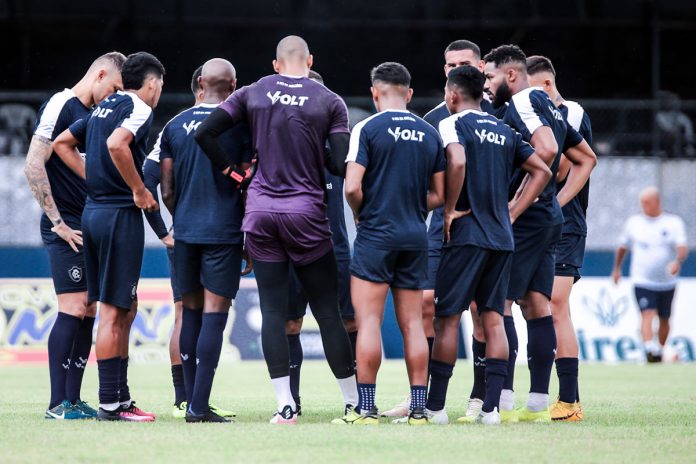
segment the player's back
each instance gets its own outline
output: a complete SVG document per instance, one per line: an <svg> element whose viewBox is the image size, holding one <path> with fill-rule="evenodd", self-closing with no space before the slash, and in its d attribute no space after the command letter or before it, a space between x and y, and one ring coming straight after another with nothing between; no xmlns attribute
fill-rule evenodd
<svg viewBox="0 0 696 464"><path fill-rule="evenodd" d="M220 107L242 106L252 132L253 145L258 157L258 169L249 189L246 208L248 212L259 211L308 214L318 217L325 217L324 166L325 143L331 133L348 133L347 110L342 99L322 85L306 77L294 77L282 75L271 75L237 91Z"/></svg>
<svg viewBox="0 0 696 464"><path fill-rule="evenodd" d="M133 194L114 164L107 146L107 140L117 128L122 127L134 135L130 148L136 168L142 179L142 168L146 155L146 144L152 117L152 109L134 93L120 91L106 99L95 109L86 121L85 135L86 157L86 179L88 198L88 204L121 207L134 206Z"/></svg>
<svg viewBox="0 0 696 464"><path fill-rule="evenodd" d="M558 146L558 150L550 166L552 173L552 179L556 177L561 154L565 146L568 129L567 123L561 112L554 105L546 93L541 88L531 87L519 92L513 96L505 114L504 122L522 134L525 141L530 142L533 134L540 126L550 126ZM519 218L517 224L544 225L554 225L563 223L563 216L556 197L556 182L552 180L546 186L536 201ZM519 186L524 176L522 171L518 169L513 184L513 192Z"/></svg>
<svg viewBox="0 0 696 464"><path fill-rule="evenodd" d="M58 210L63 218L68 221L74 218L78 220L77 228L79 226L79 218L84 207L86 196L86 188L85 181L64 164L60 157L52 153L45 166L54 201ZM67 88L55 94L41 106L38 112L34 134L52 140L69 127L72 123L89 115L90 109L85 107L72 90ZM77 149L84 154L84 147L80 144Z"/></svg>
<svg viewBox="0 0 696 464"><path fill-rule="evenodd" d="M451 240L447 245L472 245L488 249L513 251L514 247L508 204L508 187L515 169L520 166L533 152L531 146L523 140L520 134L498 119L485 112L473 110L467 110L450 117L440 123L440 131L445 144L460 143L464 148L466 156L466 174L463 188L455 208L460 211L471 210L471 214L464 216L452 224Z"/></svg>
<svg viewBox="0 0 696 464"><path fill-rule="evenodd" d="M436 130L426 122L407 111L388 110L377 114L357 124L351 135L351 147L346 161L354 161L366 167L362 185L364 197L359 219L357 240L366 241L380 248L418 250L427 248L426 226L425 221L427 214L427 195L432 174L445 168L441 140Z"/></svg>
<svg viewBox="0 0 696 464"><path fill-rule="evenodd" d="M243 205L240 191L232 181L215 168L194 139L196 129L218 105L202 103L182 112L167 123L153 152L158 151L161 159L172 158L174 169L175 204L174 227L176 238L185 242L203 244L207 243L230 244L242 243L243 237L241 230ZM248 130L246 123L240 123L221 135L220 142L235 165L240 165L244 162L249 163L251 158Z"/></svg>
<svg viewBox="0 0 696 464"><path fill-rule="evenodd" d="M590 179L586 183L577 195L567 204L563 207L564 223L563 229L564 233L572 233L582 235L587 235L586 213L589 201L589 193ZM582 106L573 101L565 101L558 107L570 126L572 126L586 140L588 144L592 144L592 131L590 119ZM565 180L556 186L559 191L565 184Z"/></svg>

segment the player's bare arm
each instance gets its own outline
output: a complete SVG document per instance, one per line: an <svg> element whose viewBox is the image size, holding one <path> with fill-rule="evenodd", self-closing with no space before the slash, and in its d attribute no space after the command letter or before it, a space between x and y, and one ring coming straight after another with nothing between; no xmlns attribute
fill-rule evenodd
<svg viewBox="0 0 696 464"><path fill-rule="evenodd" d="M516 197L510 204L510 215L512 223L532 204L541 193L550 180L552 173L550 169L538 155L533 154L523 163L522 167L527 173L524 185L522 189Z"/></svg>
<svg viewBox="0 0 696 464"><path fill-rule="evenodd" d="M451 143L446 148L447 162L445 183L446 185L446 191L444 209L444 225L443 230L445 243L449 242L451 225L453 221L462 217L470 213L470 210L464 211L456 211L456 203L459 198L464 184L466 167L466 157L464 147L458 143Z"/></svg>
<svg viewBox="0 0 696 464"><path fill-rule="evenodd" d="M77 148L79 142L70 131L68 128L54 140L52 146L53 150L70 169L83 179L86 179L86 166L84 158L82 157Z"/></svg>
<svg viewBox="0 0 696 464"><path fill-rule="evenodd" d="M126 129L119 127L111 135L107 140L107 147L115 166L126 183L132 191L136 206L147 211L154 211L160 208L152 195L145 186L135 166L132 153L129 146L134 137L132 133Z"/></svg>
<svg viewBox="0 0 696 464"><path fill-rule="evenodd" d="M573 199L586 183L589 178L592 171L597 164L597 157L587 142L583 140L581 143L574 147L568 148L565 152L565 156L572 164L567 177L565 186L558 192L557 197L559 203L561 207L565 206L569 201Z"/></svg>
<svg viewBox="0 0 696 464"><path fill-rule="evenodd" d="M621 268L628 250L628 248L621 246L617 249L615 257L614 264L611 277L614 283L617 285L621 277Z"/></svg>
<svg viewBox="0 0 696 464"><path fill-rule="evenodd" d="M535 130L531 138L530 143L534 148L536 154L545 162L547 166L551 166L558 152L558 146L551 128L547 126L542 126Z"/></svg>
<svg viewBox="0 0 696 464"><path fill-rule="evenodd" d="M571 168L572 164L567 158L566 156L562 154L559 163L558 171L556 177L556 182L559 183L563 182L567 177Z"/></svg>
<svg viewBox="0 0 696 464"><path fill-rule="evenodd" d="M54 232L69 244L74 251L78 252L77 245L82 245L82 232L74 230L64 223L55 203L49 181L45 166L52 153L51 141L49 139L39 135L34 135L31 140L30 146L27 154L24 171L33 194L39 205L51 221L53 225L52 231Z"/></svg>
<svg viewBox="0 0 696 464"><path fill-rule="evenodd" d="M162 200L169 211L173 216L175 207L175 184L174 177L173 158L164 158L160 160L161 180L160 184L162 195Z"/></svg>
<svg viewBox="0 0 696 464"><path fill-rule="evenodd" d="M362 180L365 173L365 167L355 162L347 162L346 172L345 191L346 199L353 212L354 218L357 224L363 201Z"/></svg>

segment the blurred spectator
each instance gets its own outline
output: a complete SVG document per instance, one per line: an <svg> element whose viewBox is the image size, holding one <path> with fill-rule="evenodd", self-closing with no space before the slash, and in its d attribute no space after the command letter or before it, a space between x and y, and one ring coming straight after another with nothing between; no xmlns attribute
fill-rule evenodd
<svg viewBox="0 0 696 464"><path fill-rule="evenodd" d="M691 157L695 155L693 125L688 115L681 110L681 101L678 95L668 91L660 91L658 94L658 110L656 114L656 122L660 140L660 147L670 157L679 157L685 155Z"/></svg>
<svg viewBox="0 0 696 464"><path fill-rule="evenodd" d="M31 106L24 104L10 104L0 104L0 155L20 155L22 156L26 154L33 130L33 125L36 118L36 112Z"/></svg>

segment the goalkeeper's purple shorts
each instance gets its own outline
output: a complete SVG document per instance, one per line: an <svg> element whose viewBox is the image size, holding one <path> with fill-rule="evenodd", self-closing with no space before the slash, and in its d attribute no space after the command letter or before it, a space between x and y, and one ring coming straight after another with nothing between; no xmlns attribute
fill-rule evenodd
<svg viewBox="0 0 696 464"><path fill-rule="evenodd" d="M321 219L303 214L291 213L259 212L259 211L245 213L242 230L246 233L245 247L253 260L265 262L278 262L291 261L294 265L301 266L308 265L322 257L333 248L328 218Z"/></svg>

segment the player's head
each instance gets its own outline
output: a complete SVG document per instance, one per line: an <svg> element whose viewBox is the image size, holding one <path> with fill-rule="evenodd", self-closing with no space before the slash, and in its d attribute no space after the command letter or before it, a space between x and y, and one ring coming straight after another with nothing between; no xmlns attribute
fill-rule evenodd
<svg viewBox="0 0 696 464"><path fill-rule="evenodd" d="M467 65L478 67L483 72L483 62L481 59L481 55L480 48L473 42L466 40L456 40L448 45L444 52L445 63L444 68L445 75L447 76L450 71L457 67Z"/></svg>
<svg viewBox="0 0 696 464"><path fill-rule="evenodd" d="M278 44L276 50L276 58L273 62L273 68L278 73L296 73L301 72L305 77L313 63L313 56L310 54L307 42L302 37L291 35L282 39Z"/></svg>
<svg viewBox="0 0 696 464"><path fill-rule="evenodd" d="M236 89L236 71L233 65L227 60L220 58L214 58L209 60L202 66L201 74L199 81L204 100L208 103L218 103L226 99Z"/></svg>
<svg viewBox="0 0 696 464"><path fill-rule="evenodd" d="M307 77L323 85L324 85L324 81L322 76L317 72L312 70L310 70L308 75Z"/></svg>
<svg viewBox="0 0 696 464"><path fill-rule="evenodd" d="M199 80L203 66L201 65L195 70L192 76L191 81L190 87L193 94L196 100L196 103L199 103L202 99L202 95Z"/></svg>
<svg viewBox="0 0 696 464"><path fill-rule="evenodd" d="M526 57L523 51L516 45L501 45L488 53L484 58L484 72L486 79L486 90L491 97L494 106L498 107L509 101L513 95L528 86L526 70Z"/></svg>
<svg viewBox="0 0 696 464"><path fill-rule="evenodd" d="M113 51L102 55L93 61L87 72L91 83L91 90L92 100L94 104L99 104L103 99L119 90L123 90L121 70L126 58L122 53Z"/></svg>
<svg viewBox="0 0 696 464"><path fill-rule="evenodd" d="M648 187L641 191L639 198L640 204L643 212L646 216L653 217L658 217L661 213L661 203L660 194L659 190L655 187Z"/></svg>
<svg viewBox="0 0 696 464"><path fill-rule="evenodd" d="M123 86L125 90L129 90L136 91L141 99L152 108L156 107L161 95L165 70L161 62L152 54L145 52L137 52L128 56L122 68L122 74Z"/></svg>
<svg viewBox="0 0 696 464"><path fill-rule="evenodd" d="M470 65L465 65L453 69L448 75L447 83L445 87L445 101L450 113L454 114L462 110L462 106L465 105L470 107L474 105L480 107L480 102L483 96L485 78L482 72Z"/></svg>
<svg viewBox="0 0 696 464"><path fill-rule="evenodd" d="M382 111L384 102L389 101L393 102L399 100L403 100L404 105L410 101L414 90L410 88L411 76L408 70L404 65L394 62L385 62L372 69L371 74L371 79L372 85L371 89L373 100L378 111Z"/></svg>
<svg viewBox="0 0 696 464"><path fill-rule="evenodd" d="M526 61L528 78L530 86L537 87L542 87L545 92L553 98L557 92L555 79L556 77L556 71L550 59L544 56L538 55L528 56Z"/></svg>

